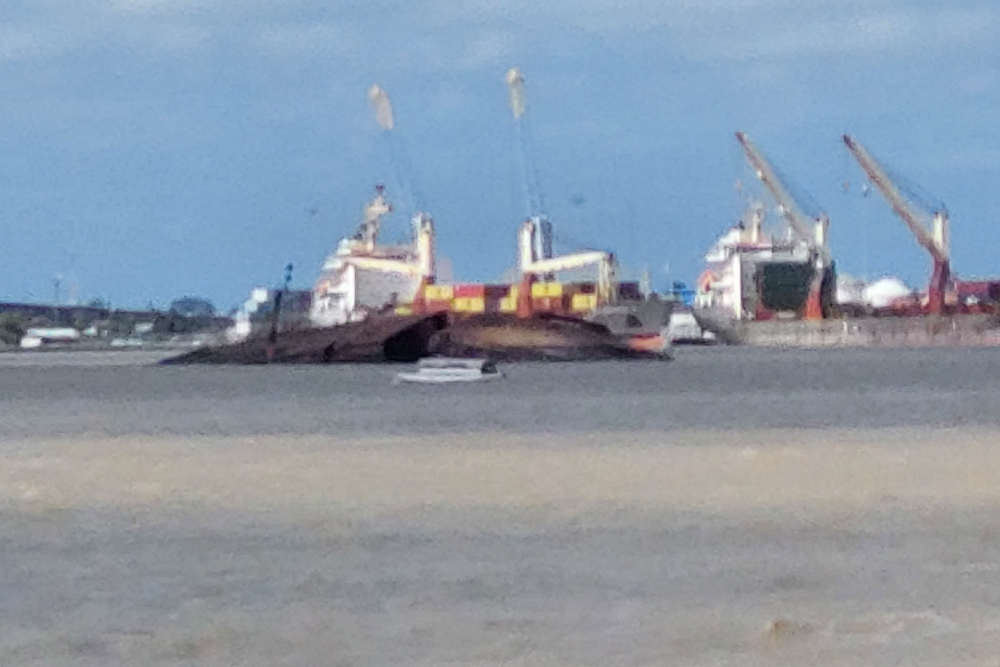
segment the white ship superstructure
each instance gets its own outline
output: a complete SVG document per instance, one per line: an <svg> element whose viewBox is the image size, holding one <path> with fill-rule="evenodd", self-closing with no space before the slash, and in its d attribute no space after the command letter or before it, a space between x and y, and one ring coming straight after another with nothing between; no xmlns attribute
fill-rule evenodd
<svg viewBox="0 0 1000 667"><path fill-rule="evenodd" d="M694 315L702 327L726 341L728 329L737 321L760 318L768 313L801 311L806 301L815 269L813 254L808 244L795 239L776 240L763 231L764 209L755 204L739 223L724 234L715 242L705 256L706 268L699 278L694 303Z"/></svg>
<svg viewBox="0 0 1000 667"><path fill-rule="evenodd" d="M746 317L754 311L753 305L757 300L755 278L757 265L769 263L806 263L811 259L807 244L790 240L776 241L763 231L764 211L760 205L751 207L742 220L719 238L705 255L706 268L699 279L694 304L696 308L710 308L727 312L730 316L738 319Z"/></svg>
<svg viewBox="0 0 1000 667"><path fill-rule="evenodd" d="M310 319L315 326L331 326L364 319L367 314L398 305L412 303L426 284L433 282L435 273L433 222L429 216L419 212L413 219L413 241L408 245L377 245L382 217L391 212L393 207L386 201L383 189L379 186L374 199L366 205L363 221L354 235L340 241L335 251L325 260L314 290Z"/></svg>

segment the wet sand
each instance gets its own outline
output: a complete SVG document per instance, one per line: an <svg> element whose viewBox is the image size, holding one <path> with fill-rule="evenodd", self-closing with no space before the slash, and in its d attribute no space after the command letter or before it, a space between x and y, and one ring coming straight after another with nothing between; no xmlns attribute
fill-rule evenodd
<svg viewBox="0 0 1000 667"><path fill-rule="evenodd" d="M709 429L545 434L480 432L379 437L318 435L21 437L2 441L0 457L0 665L225 664L441 665L848 664L1000 665L1000 449L991 427L918 429Z"/></svg>
<svg viewBox="0 0 1000 667"><path fill-rule="evenodd" d="M572 514L604 508L721 512L865 509L884 504L968 507L992 504L1000 499L1000 448L996 431L974 429L913 430L695 432L571 435L486 434L341 439L325 437L161 438L151 437L25 441L0 455L0 501L18 506L195 507L216 510L311 510L366 516L423 509L468 510L482 507L526 511L541 510Z"/></svg>

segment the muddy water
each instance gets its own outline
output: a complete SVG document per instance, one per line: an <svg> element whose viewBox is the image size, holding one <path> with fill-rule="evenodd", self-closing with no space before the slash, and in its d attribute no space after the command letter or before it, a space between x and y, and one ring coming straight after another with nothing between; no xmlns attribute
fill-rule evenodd
<svg viewBox="0 0 1000 667"><path fill-rule="evenodd" d="M0 364L0 665L231 664L437 665L1000 664L1000 460L994 408L1000 395L1000 356L947 352L736 354L720 349L682 354L673 365L515 366L504 383L441 391L389 386L385 368L291 369L169 369L48 361L45 366Z"/></svg>
<svg viewBox="0 0 1000 667"><path fill-rule="evenodd" d="M284 367L141 367L141 353L122 361L121 353L0 355L0 437L107 435L185 435L322 434L342 436L434 434L475 431L506 432L586 433L633 430L954 426L998 426L1000 419L995 400L1000 391L1000 350L884 350L778 351L724 348L679 350L673 363L530 364L507 366L508 381L471 386L389 387L395 366Z"/></svg>

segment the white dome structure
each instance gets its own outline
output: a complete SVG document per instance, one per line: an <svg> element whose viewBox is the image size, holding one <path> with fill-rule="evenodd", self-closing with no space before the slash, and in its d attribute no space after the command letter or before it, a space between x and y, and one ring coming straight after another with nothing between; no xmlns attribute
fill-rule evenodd
<svg viewBox="0 0 1000 667"><path fill-rule="evenodd" d="M884 277L868 285L864 290L864 300L866 304L874 308L883 308L887 307L895 301L899 299L907 298L913 295L913 291L900 280L894 277Z"/></svg>

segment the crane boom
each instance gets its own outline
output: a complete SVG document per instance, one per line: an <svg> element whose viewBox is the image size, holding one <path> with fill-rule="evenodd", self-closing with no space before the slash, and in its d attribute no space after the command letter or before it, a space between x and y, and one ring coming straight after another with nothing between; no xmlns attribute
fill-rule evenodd
<svg viewBox="0 0 1000 667"><path fill-rule="evenodd" d="M526 273L541 274L552 273L580 268L593 265L599 265L603 262L612 262L611 254L599 251L586 251L578 253L532 262L521 269Z"/></svg>
<svg viewBox="0 0 1000 667"><path fill-rule="evenodd" d="M935 214L935 229L933 233L928 231L921 222L920 217L907 202L896 186L881 166L865 148L864 146L850 135L844 135L843 140L848 149L855 158L868 177L881 192L894 211L907 225L921 246L928 250L936 261L945 262L949 260L946 234L947 216L942 211Z"/></svg>
<svg viewBox="0 0 1000 667"><path fill-rule="evenodd" d="M511 108L518 133L518 141L524 173L526 195L528 199L529 217L544 217L544 203L538 181L537 172L531 151L531 139L526 117L527 107L527 102L524 76L518 68L512 68L507 73L505 78L509 91Z"/></svg>
<svg viewBox="0 0 1000 667"><path fill-rule="evenodd" d="M558 272L596 265L598 269L598 298L601 304L613 303L616 299L616 280L617 262L613 253L601 251L587 251L555 257L546 257L539 254L536 247L537 232L535 221L530 219L521 225L518 236L518 261L524 287L522 292L527 296L527 286L537 278L552 276Z"/></svg>
<svg viewBox="0 0 1000 667"><path fill-rule="evenodd" d="M404 207L412 215L424 208L423 199L418 188L412 167L406 154L405 147L395 131L396 122L392 104L386 91L376 84L369 88L368 97L373 109L376 120L381 129L381 133L386 141L391 168L397 185L404 200Z"/></svg>
<svg viewBox="0 0 1000 667"><path fill-rule="evenodd" d="M348 264L360 269L378 272L392 272L399 273L411 276L423 276L423 268L418 264L402 260L398 260L382 258L364 257L348 257L343 260L343 264Z"/></svg>
<svg viewBox="0 0 1000 667"><path fill-rule="evenodd" d="M831 313L831 304L830 286L834 275L833 262L827 244L829 220L825 213L821 213L816 219L809 218L800 211L794 200L768 161L744 133L738 130L735 137L743 148L748 161L759 179L769 191L778 205L796 240L806 245L809 251L814 271L810 283L803 316L805 319L814 320L822 319Z"/></svg>
<svg viewBox="0 0 1000 667"><path fill-rule="evenodd" d="M534 241L536 254L543 259L553 257L553 232L552 225L547 216L532 151L530 132L526 117L527 102L524 77L517 67L509 69L505 77L510 96L510 104L515 122L524 176L524 184L528 207L528 219L534 222L536 236Z"/></svg>
<svg viewBox="0 0 1000 667"><path fill-rule="evenodd" d="M788 223L795 237L820 251L826 260L825 238L817 238L812 229L815 223L810 222L809 218L800 212L793 199L775 173L769 162L746 135L742 132L736 132L736 138L741 145L751 166L759 179L771 193L779 207L783 216ZM816 222L825 227L826 223L826 214L822 214Z"/></svg>
<svg viewBox="0 0 1000 667"><path fill-rule="evenodd" d="M918 243L931 254L933 265L932 275L928 287L928 311L933 314L944 313L946 295L951 279L948 236L949 224L948 214L942 209L934 213L932 229L930 233L922 223L919 215L907 201L882 167L858 141L849 135L844 135L842 140L870 179L881 192L895 212L900 216L917 239Z"/></svg>

